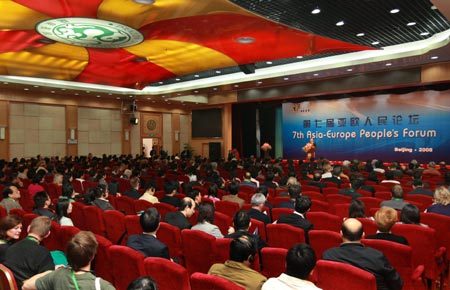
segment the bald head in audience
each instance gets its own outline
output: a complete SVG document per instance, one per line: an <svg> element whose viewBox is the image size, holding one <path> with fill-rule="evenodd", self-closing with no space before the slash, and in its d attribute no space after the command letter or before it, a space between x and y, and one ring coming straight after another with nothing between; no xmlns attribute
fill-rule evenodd
<svg viewBox="0 0 450 290"><path fill-rule="evenodd" d="M343 222L341 229L341 233L344 243L353 242L358 242L362 239L364 234L363 227L360 221L351 217Z"/></svg>

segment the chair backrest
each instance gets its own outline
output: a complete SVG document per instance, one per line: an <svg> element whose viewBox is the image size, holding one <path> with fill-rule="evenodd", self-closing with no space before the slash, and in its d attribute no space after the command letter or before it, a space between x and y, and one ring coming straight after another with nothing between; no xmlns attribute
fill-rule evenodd
<svg viewBox="0 0 450 290"><path fill-rule="evenodd" d="M181 232L179 228L164 222L160 222L160 226L157 233L158 239L166 245L169 249L169 253L170 257L175 258L182 261L183 256L182 249L182 245Z"/></svg>
<svg viewBox="0 0 450 290"><path fill-rule="evenodd" d="M329 206L330 206L328 202L323 201L319 200L312 200L312 205L310 209L310 212L326 212L329 210Z"/></svg>
<svg viewBox="0 0 450 290"><path fill-rule="evenodd" d="M192 290L245 290L245 288L238 285L230 281L218 276L205 274L201 273L193 273L190 278Z"/></svg>
<svg viewBox="0 0 450 290"><path fill-rule="evenodd" d="M104 237L96 234L95 236L98 244L97 252L94 260L93 265L96 275L104 279L113 283L114 279L113 277L111 264L109 252L109 249L112 245L111 241Z"/></svg>
<svg viewBox="0 0 450 290"><path fill-rule="evenodd" d="M290 197L286 196L278 196L273 199L273 204L276 208L277 207L282 203L284 202L288 202L290 201Z"/></svg>
<svg viewBox="0 0 450 290"><path fill-rule="evenodd" d="M72 205L71 219L76 227L82 230L86 230L85 223L84 208L87 206L79 202L73 202Z"/></svg>
<svg viewBox="0 0 450 290"><path fill-rule="evenodd" d="M120 197L116 197L116 209L122 212L126 215L132 215L136 214L136 213L134 205L134 199L131 198L127 196L118 196Z"/></svg>
<svg viewBox="0 0 450 290"><path fill-rule="evenodd" d="M254 233L259 235L261 239L266 240L267 240L267 238L265 226L264 222L252 218L251 221L251 225L249 229L250 234L251 233Z"/></svg>
<svg viewBox="0 0 450 290"><path fill-rule="evenodd" d="M0 264L0 289L5 290L18 290L18 287L13 274L12 271L2 264Z"/></svg>
<svg viewBox="0 0 450 290"><path fill-rule="evenodd" d="M326 201L326 199L324 195L319 192L315 191L302 191L302 195L310 197L310 199L324 201Z"/></svg>
<svg viewBox="0 0 450 290"><path fill-rule="evenodd" d="M125 218L125 226L127 234L127 236L129 236L137 234L142 234L143 230L140 224L140 217L136 215L126 215Z"/></svg>
<svg viewBox="0 0 450 290"><path fill-rule="evenodd" d="M266 247L261 250L262 273L266 278L274 277L278 277L280 274L285 272L286 268L286 256L288 251L287 249L279 248Z"/></svg>
<svg viewBox="0 0 450 290"><path fill-rule="evenodd" d="M365 212L366 216L369 216L370 214L370 209L373 208L379 208L380 206L380 204L383 200L379 198L371 197L360 197L357 199L361 201L364 203L365 207Z"/></svg>
<svg viewBox="0 0 450 290"><path fill-rule="evenodd" d="M294 210L289 208L272 208L272 212L271 210L273 221L274 221L278 220L282 215L286 215L290 214L294 212Z"/></svg>
<svg viewBox="0 0 450 290"><path fill-rule="evenodd" d="M212 265L215 263L215 252L216 254L215 245L215 237L208 234L200 231L190 230L184 230L181 232L182 240L182 247L185 260L186 267L189 273L191 274L195 272L207 273Z"/></svg>
<svg viewBox="0 0 450 290"><path fill-rule="evenodd" d="M85 228L90 231L94 233L103 236L107 235L106 234L106 229L103 217L103 211L99 208L96 206L88 206L84 208L84 214L86 223L85 224Z"/></svg>
<svg viewBox="0 0 450 290"><path fill-rule="evenodd" d="M155 207L157 209L161 216L161 220L165 220L166 213L173 212L177 211L177 208L169 204L162 202L158 202L160 203L156 203L152 206Z"/></svg>
<svg viewBox="0 0 450 290"><path fill-rule="evenodd" d="M427 208L432 205L433 201L433 199L431 196L419 194L409 194L405 199L405 201L410 202L416 202L422 205L422 208L418 207L421 211L426 209Z"/></svg>
<svg viewBox="0 0 450 290"><path fill-rule="evenodd" d="M119 244L124 237L126 232L125 221L125 215L117 210L107 210L102 213L105 225L107 238L114 244Z"/></svg>
<svg viewBox="0 0 450 290"><path fill-rule="evenodd" d="M61 245L63 248L64 249L66 248L67 244L72 238L75 235L81 230L76 227L72 226L65 226L60 228L60 236L61 242L60 240Z"/></svg>
<svg viewBox="0 0 450 290"><path fill-rule="evenodd" d="M376 190L375 195L374 193L375 198L378 198L384 200L390 200L392 197L392 193L386 189L385 189L381 191Z"/></svg>
<svg viewBox="0 0 450 290"><path fill-rule="evenodd" d="M343 219L348 217L349 211L350 203L340 203L338 204L332 204L331 203L329 212Z"/></svg>
<svg viewBox="0 0 450 290"><path fill-rule="evenodd" d="M339 192L339 188L338 190L337 186L332 186L335 185L337 184L333 183L328 183L328 182L326 183L327 187L322 188L322 193L325 195L331 195L338 194ZM330 184L331 186L329 186Z"/></svg>
<svg viewBox="0 0 450 290"><path fill-rule="evenodd" d="M371 235L376 233L378 229L378 228L374 220L369 218L357 218L362 224L365 235Z"/></svg>
<svg viewBox="0 0 450 290"><path fill-rule="evenodd" d="M435 258L435 254L438 247L437 248L436 232L433 228L423 227L419 225L405 224L395 224L392 229L392 233L399 235L404 236L407 240L409 244L412 248L413 262L414 266L423 265L425 266L425 277L432 279L436 279L439 273L439 272Z"/></svg>
<svg viewBox="0 0 450 290"><path fill-rule="evenodd" d="M154 279L158 286L159 290L191 290L188 271L184 267L164 258L149 257L144 260L144 266L146 275L150 276Z"/></svg>
<svg viewBox="0 0 450 290"><path fill-rule="evenodd" d="M436 230L436 235L438 246L447 248L447 260L450 260L450 217L444 215L431 213L421 213L421 222L427 225Z"/></svg>
<svg viewBox="0 0 450 290"><path fill-rule="evenodd" d="M411 278L414 271L412 260L412 248L409 246L390 241L374 239L363 239L362 242L365 246L373 248L378 250L382 252L386 257L391 264L396 270L400 275L404 283L403 289L419 289L420 285L415 285L415 283Z"/></svg>
<svg viewBox="0 0 450 290"><path fill-rule="evenodd" d="M235 213L239 211L240 207L238 203L227 201L218 201L215 203L215 207L216 211L223 213L232 218L234 217Z"/></svg>
<svg viewBox="0 0 450 290"><path fill-rule="evenodd" d="M288 249L294 245L298 243L305 243L305 237L303 229L298 228L290 225L284 224L268 224L266 228L268 244L271 247L281 248Z"/></svg>
<svg viewBox="0 0 450 290"><path fill-rule="evenodd" d="M113 245L109 249L112 273L114 278L114 285L117 290L126 290L128 286L132 281L141 276L145 275L144 262L144 256L139 252L132 249L128 247L124 246Z"/></svg>
<svg viewBox="0 0 450 290"><path fill-rule="evenodd" d="M220 230L223 235L226 235L228 232L229 227L232 225L232 218L227 215L217 211L214 214L214 224L219 227Z"/></svg>
<svg viewBox="0 0 450 290"><path fill-rule="evenodd" d="M230 251L230 246L232 239L228 238L217 238L215 242L215 251L216 249L215 258L215 262L218 263L223 263L227 260L229 259Z"/></svg>
<svg viewBox="0 0 450 290"><path fill-rule="evenodd" d="M50 235L42 241L42 245L46 247L47 249L51 251L58 250L65 250L65 246L61 245L61 227L57 222L53 221L52 220L51 225Z"/></svg>
<svg viewBox="0 0 450 290"><path fill-rule="evenodd" d="M145 200L138 199L140 200L134 200L134 208L136 212L144 211L149 208L154 206L153 205L153 204Z"/></svg>
<svg viewBox="0 0 450 290"><path fill-rule="evenodd" d="M24 209L14 208L16 209L11 209L9 212L10 215L15 215L21 217L22 219L24 215L28 213L23 210Z"/></svg>
<svg viewBox="0 0 450 290"><path fill-rule="evenodd" d="M348 264L338 262L319 260L316 265L315 270L315 274L317 278L317 286L323 290L341 290L356 289L375 290L377 289L376 280L374 275L361 269Z"/></svg>
<svg viewBox="0 0 450 290"><path fill-rule="evenodd" d="M350 203L352 198L349 196L344 195L340 194L329 194L325 196L327 202L331 204L337 204L346 203Z"/></svg>
<svg viewBox="0 0 450 290"><path fill-rule="evenodd" d="M309 212L306 214L306 218L314 225L314 229L319 230L329 230L337 232L340 232L341 227L342 223L342 218L339 217L325 212Z"/></svg>
<svg viewBox="0 0 450 290"><path fill-rule="evenodd" d="M322 255L324 251L331 248L339 246L342 242L342 238L340 234L336 232L327 230L310 230L309 233L309 245L313 248L316 255L316 260L322 259Z"/></svg>

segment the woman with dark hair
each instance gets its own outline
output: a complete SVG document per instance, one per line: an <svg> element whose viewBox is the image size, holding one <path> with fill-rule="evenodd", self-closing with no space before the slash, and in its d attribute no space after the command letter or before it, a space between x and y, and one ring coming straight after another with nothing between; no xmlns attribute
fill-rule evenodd
<svg viewBox="0 0 450 290"><path fill-rule="evenodd" d="M204 197L209 199L213 201L214 204L216 201L220 201L221 200L217 197L219 188L218 187L216 184L212 184L208 189L208 194L204 196Z"/></svg>
<svg viewBox="0 0 450 290"><path fill-rule="evenodd" d="M99 184L97 188L92 189L91 194L93 195L94 199L95 200L91 203L94 205L98 207L103 210L114 210L114 207L110 204L108 199L107 199L109 194L108 190L105 185L101 184Z"/></svg>
<svg viewBox="0 0 450 290"><path fill-rule="evenodd" d="M199 206L199 213L198 217L197 224L190 229L194 230L197 230L202 231L211 235L217 238L223 238L223 234L222 234L217 226L213 224L214 222L214 214L215 210L213 205L209 203L201 203Z"/></svg>
<svg viewBox="0 0 450 290"><path fill-rule="evenodd" d="M414 205L410 204L407 204L402 208L400 218L400 222L404 224L412 224L429 227L427 225L420 223L420 212L418 207Z"/></svg>
<svg viewBox="0 0 450 290"><path fill-rule="evenodd" d="M43 182L44 178L44 176L39 174L37 174L32 178L32 182L28 187L28 191L30 196L33 197L38 192L44 191L44 189L42 185L40 184Z"/></svg>
<svg viewBox="0 0 450 290"><path fill-rule="evenodd" d="M3 263L5 256L6 251L12 243L19 239L22 229L22 222L21 218L15 215L10 215L3 217L0 221L0 263Z"/></svg>
<svg viewBox="0 0 450 290"><path fill-rule="evenodd" d="M72 211L72 206L71 202L68 198L62 197L61 197L58 202L56 206L56 212L59 224L62 226L74 226L74 225L69 215Z"/></svg>
<svg viewBox="0 0 450 290"><path fill-rule="evenodd" d="M131 282L127 288L127 290L158 290L158 288L156 282L151 279L153 278L146 276L142 277L140 277L135 280Z"/></svg>
<svg viewBox="0 0 450 290"><path fill-rule="evenodd" d="M349 208L349 218L364 218L366 217L365 212L365 203L357 199L355 199L351 201Z"/></svg>

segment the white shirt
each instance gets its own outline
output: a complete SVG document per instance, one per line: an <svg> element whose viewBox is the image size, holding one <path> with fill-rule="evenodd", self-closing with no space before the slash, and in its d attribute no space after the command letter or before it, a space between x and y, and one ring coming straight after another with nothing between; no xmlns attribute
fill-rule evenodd
<svg viewBox="0 0 450 290"><path fill-rule="evenodd" d="M315 286L312 282L293 277L282 273L279 277L275 278L271 278L266 281L262 286L261 290L275 290L273 289L280 290L322 290Z"/></svg>
<svg viewBox="0 0 450 290"><path fill-rule="evenodd" d="M67 217L63 216L60 220L60 222L59 220L61 226L74 226L74 225L71 219Z"/></svg>

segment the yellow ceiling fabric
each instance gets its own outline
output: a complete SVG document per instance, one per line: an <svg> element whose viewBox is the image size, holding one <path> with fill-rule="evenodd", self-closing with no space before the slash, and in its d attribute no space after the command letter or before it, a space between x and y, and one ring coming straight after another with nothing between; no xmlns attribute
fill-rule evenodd
<svg viewBox="0 0 450 290"><path fill-rule="evenodd" d="M5 71L10 75L16 75L57 79L62 80L72 80L81 73L88 63L89 57L87 50L84 48L58 43L19 52L9 52L0 54L0 72Z"/></svg>
<svg viewBox="0 0 450 290"><path fill-rule="evenodd" d="M219 13L226 12L235 13L252 16L257 16L226 0L157 0L152 6L152 13L148 15L148 17L142 25L143 26L154 22L171 19L194 16L211 14L212 13Z"/></svg>
<svg viewBox="0 0 450 290"><path fill-rule="evenodd" d="M39 22L50 18L48 15L42 14L15 2L10 0L0 0L0 30L21 30L34 29L36 24Z"/></svg>
<svg viewBox="0 0 450 290"><path fill-rule="evenodd" d="M131 0L104 0L99 7L97 13L97 17L100 19L107 20L120 23L136 29L140 28L145 20L152 11L154 5L147 5L139 4Z"/></svg>
<svg viewBox="0 0 450 290"><path fill-rule="evenodd" d="M130 52L141 57L146 57L148 61L150 61L168 70L177 75L183 75L215 68L223 67L236 66L237 64L233 59L222 53L212 49L195 44L186 42L167 40L149 40L137 45L125 49Z"/></svg>

